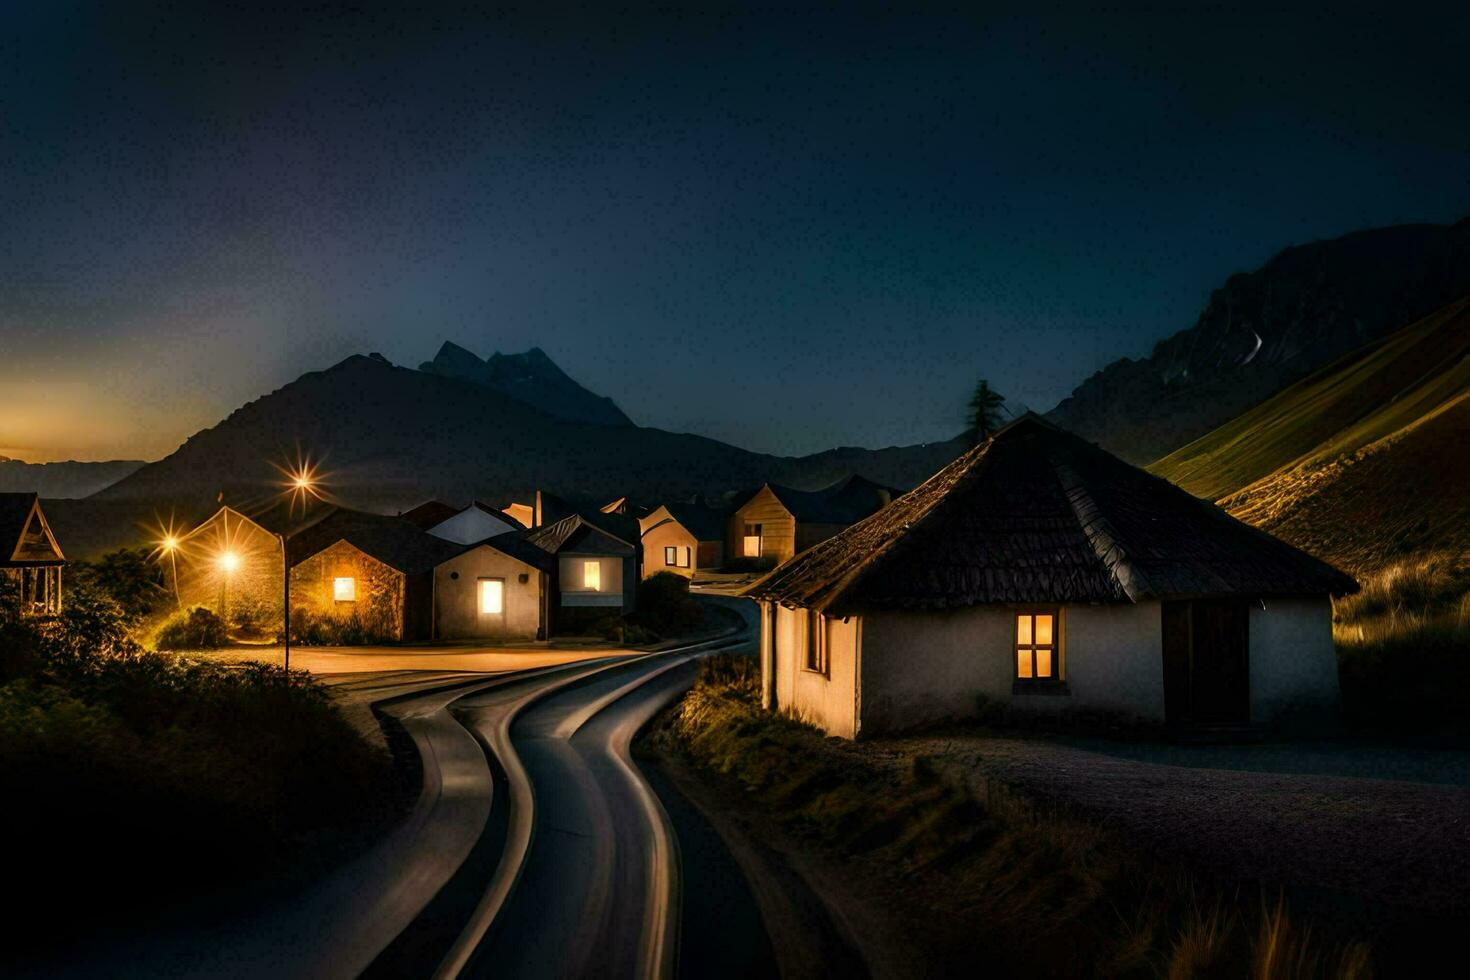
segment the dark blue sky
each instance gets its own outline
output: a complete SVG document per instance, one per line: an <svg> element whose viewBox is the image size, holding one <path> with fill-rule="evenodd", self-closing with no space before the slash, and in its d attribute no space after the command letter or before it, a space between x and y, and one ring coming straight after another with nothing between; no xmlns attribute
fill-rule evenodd
<svg viewBox="0 0 1470 980"><path fill-rule="evenodd" d="M1212 287L1290 244L1392 222L1450 222L1470 212L1470 19L1165 13L986 18L775 16L700 19L287 16L37 3L6 5L0 31L0 452L32 459L162 455L239 404L356 351L415 366L449 338L483 354L539 345L579 381L616 399L637 421L779 452L920 441L954 434L976 376L1034 408L1047 409L1092 371L1192 323Z"/></svg>

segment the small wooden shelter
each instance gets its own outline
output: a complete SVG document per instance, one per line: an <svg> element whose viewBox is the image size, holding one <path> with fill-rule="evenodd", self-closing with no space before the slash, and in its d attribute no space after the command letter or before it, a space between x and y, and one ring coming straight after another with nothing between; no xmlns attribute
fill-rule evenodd
<svg viewBox="0 0 1470 980"><path fill-rule="evenodd" d="M1178 725L1240 725L1335 709L1339 698L1329 596L1357 590L1351 577L1028 412L883 510L784 564L747 591L762 607L763 702L848 738L972 715L980 701L1044 713L1081 708Z"/></svg>
<svg viewBox="0 0 1470 980"><path fill-rule="evenodd" d="M0 494L0 579L7 591L18 598L22 613L53 614L60 612L62 597L62 570L66 560L44 515L38 493L4 492Z"/></svg>
<svg viewBox="0 0 1470 980"><path fill-rule="evenodd" d="M815 491L805 491L770 483L736 497L740 501L728 518L726 534L726 562L769 568L786 561L886 506L897 492L860 476L854 475Z"/></svg>

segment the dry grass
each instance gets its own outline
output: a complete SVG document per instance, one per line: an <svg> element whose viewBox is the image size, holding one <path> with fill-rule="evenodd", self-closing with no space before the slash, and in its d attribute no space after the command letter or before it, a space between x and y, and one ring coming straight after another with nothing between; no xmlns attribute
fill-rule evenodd
<svg viewBox="0 0 1470 980"><path fill-rule="evenodd" d="M853 865L855 876L901 916L912 917L915 936L942 947L958 966L984 963L997 975L1155 977L1176 980L1221 977L1367 977L1372 967L1366 946L1317 935L1289 915L1283 901L1268 902L1223 890L1134 850L1114 833L1072 812L1039 806L993 787L984 806L944 777L931 759L917 755L907 771L877 764L866 746L823 737L815 728L759 710L759 667L749 658L723 657L707 661L699 683L650 736L664 751L677 751L734 786L788 833Z"/></svg>
<svg viewBox="0 0 1470 980"><path fill-rule="evenodd" d="M1361 591L1334 603L1334 635L1338 650L1345 711L1359 725L1430 728L1463 727L1470 701L1470 557L1442 554L1392 566L1363 578Z"/></svg>

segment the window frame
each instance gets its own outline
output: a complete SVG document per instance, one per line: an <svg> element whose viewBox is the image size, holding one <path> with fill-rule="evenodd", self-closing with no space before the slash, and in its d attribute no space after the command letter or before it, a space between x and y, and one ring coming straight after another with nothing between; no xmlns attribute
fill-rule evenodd
<svg viewBox="0 0 1470 980"><path fill-rule="evenodd" d="M687 569L692 567L692 548L689 546L683 546L678 550L682 553L682 558L678 563L676 567Z"/></svg>
<svg viewBox="0 0 1470 980"><path fill-rule="evenodd" d="M333 575L333 603L355 603L357 599L356 576L337 576ZM345 598L340 595L340 584L344 582L348 583L351 595Z"/></svg>
<svg viewBox="0 0 1470 980"><path fill-rule="evenodd" d="M763 523L743 522L742 553L741 558L760 558L763 553ZM755 543L755 553L751 554L749 544L753 539Z"/></svg>
<svg viewBox="0 0 1470 980"><path fill-rule="evenodd" d="M677 546L672 545L664 546L664 563L666 567L679 567L677 556Z"/></svg>
<svg viewBox="0 0 1470 980"><path fill-rule="evenodd" d="M477 578L476 597L477 615L495 617L504 616L506 607L506 581L503 577L487 576ZM484 607L485 586L489 583L500 583L500 608L498 612L487 612Z"/></svg>
<svg viewBox="0 0 1470 980"><path fill-rule="evenodd" d="M829 647L827 618L816 610L806 609L805 613L806 617L806 637L802 665L803 670L829 677Z"/></svg>
<svg viewBox="0 0 1470 980"><path fill-rule="evenodd" d="M1011 659L1014 689L1061 689L1065 687L1065 647L1063 610L1061 605L1028 605L1016 607L1012 610L1012 630ZM1052 632L1051 643L1036 643L1035 617L1044 615L1050 616L1052 620ZM1036 653L1039 649L1049 651L1051 656L1051 670L1047 676L1036 677ZM1023 617L1031 617L1031 633L1030 642L1022 643L1020 627ZM1031 677L1022 676L1020 669L1023 650L1030 654Z"/></svg>

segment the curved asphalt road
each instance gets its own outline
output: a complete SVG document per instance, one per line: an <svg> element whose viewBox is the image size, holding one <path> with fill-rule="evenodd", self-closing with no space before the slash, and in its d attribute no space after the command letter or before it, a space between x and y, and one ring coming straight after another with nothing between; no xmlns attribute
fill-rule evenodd
<svg viewBox="0 0 1470 980"><path fill-rule="evenodd" d="M290 901L203 933L198 929L140 938L99 950L59 971L71 975L113 975L121 962L136 976L353 977L364 974L457 977L673 976L677 960L680 879L677 842L664 809L629 757L629 744L638 730L693 682L699 657L715 651L750 647L750 631L652 654L620 656L494 675L409 673L373 682L374 710L395 719L419 748L424 786L410 814L378 844Z"/></svg>

